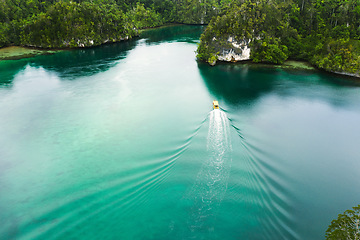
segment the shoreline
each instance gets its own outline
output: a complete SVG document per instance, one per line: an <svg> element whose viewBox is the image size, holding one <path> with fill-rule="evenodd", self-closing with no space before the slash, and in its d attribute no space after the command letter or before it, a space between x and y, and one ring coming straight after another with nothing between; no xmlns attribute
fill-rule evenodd
<svg viewBox="0 0 360 240"><path fill-rule="evenodd" d="M316 70L319 71L336 76L339 76L347 78L351 81L360 82L360 76L355 75L346 73L338 72L334 72L319 68L315 66L308 62L300 60L287 60L281 65L261 63L255 63L250 60L245 60L243 61L234 62L220 61L216 64L239 64L243 65L247 64L260 67L265 67L281 69L293 70L314 71ZM80 47L78 48L65 48L61 49L57 48L51 49L43 49L34 47L18 46L8 46L0 49L0 61L13 60L17 60L29 58L41 55L49 55L57 53L63 51L69 51L79 49L84 49ZM152 28L148 28L140 31L147 31L158 28L181 25L182 24L173 24L169 25ZM122 41L106 43L99 45L85 48L94 48L99 47L103 45L110 44L114 44L127 40L120 40Z"/></svg>
<svg viewBox="0 0 360 240"><path fill-rule="evenodd" d="M40 55L47 55L54 54L64 50L58 49L44 49L32 47L18 46L7 46L9 47L0 48L0 61L7 60L19 60L25 58L29 58Z"/></svg>
<svg viewBox="0 0 360 240"><path fill-rule="evenodd" d="M43 55L54 54L58 52L89 48L94 48L109 44L113 44L138 38L142 32L147 31L154 29L165 27L181 25L186 25L188 24L174 23L165 24L160 26L144 28L139 30L137 35L136 35L131 38L125 39L121 39L117 41L113 42L105 42L101 44L90 46L83 47L79 47L49 48L43 48L34 46L30 46L12 45L0 48L0 62L4 60L17 60L34 57L39 55Z"/></svg>
<svg viewBox="0 0 360 240"><path fill-rule="evenodd" d="M248 64L253 66L264 67L272 68L277 69L298 70L309 71L318 71L335 76L340 76L344 78L346 78L351 81L355 81L360 84L360 75L353 74L344 72L340 72L330 71L325 69L319 68L316 66L307 61L303 60L299 60L291 59L287 60L282 64L276 65L278 64L264 63L256 63L249 59L250 60L245 60L233 62L229 61L217 61L215 65L214 66L218 65L219 64L235 64L244 65ZM210 63L206 62L204 62L208 64Z"/></svg>
<svg viewBox="0 0 360 240"><path fill-rule="evenodd" d="M282 64L276 64L260 62L261 63L253 62L253 61L249 59L250 60L245 60L233 62L227 61L217 61L215 65L215 66L219 64L226 64L224 65L231 64L248 65L260 67L269 68L279 69L300 70L305 70L309 71L322 70L317 68L310 63L306 61L302 60L295 60L293 59L287 60Z"/></svg>
<svg viewBox="0 0 360 240"><path fill-rule="evenodd" d="M205 24L193 24L173 23L169 23L160 26L144 28L139 30L138 34L132 38L126 39L122 39L118 41L112 42L108 42L93 46L84 47L66 48L43 48L32 46L16 46L16 45L0 48L0 62L4 60L17 60L29 58L34 57L40 55L49 55L57 53L63 51L67 51L88 48L94 48L109 44L114 44L138 38L143 32L150 31L156 29L169 27L173 26L188 25L207 25ZM274 64L260 63L256 63L251 60L245 60L234 62L220 61L216 64L248 64L265 67L294 70L299 70L312 71L317 70L329 74L336 76L340 76L348 78L356 81L360 81L360 75L343 72L330 71L325 69L319 68L313 65L309 62L302 60L298 60L290 59L279 65Z"/></svg>

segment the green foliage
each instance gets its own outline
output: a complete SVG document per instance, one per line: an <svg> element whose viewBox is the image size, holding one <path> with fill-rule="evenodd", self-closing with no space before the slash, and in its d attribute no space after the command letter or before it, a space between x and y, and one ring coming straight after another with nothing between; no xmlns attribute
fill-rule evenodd
<svg viewBox="0 0 360 240"><path fill-rule="evenodd" d="M159 26L169 22L192 23L196 24L203 23L208 23L212 17L220 13L222 9L229 7L232 0L111 0L49 0L45 1L41 0L0 0L0 47L13 44L51 48L54 47L68 47L91 46L110 41L117 41L121 39L126 39L138 34L139 29Z"/></svg>
<svg viewBox="0 0 360 240"><path fill-rule="evenodd" d="M159 13L155 12L155 11L150 9L146 9L143 4L137 3L135 7L131 10L127 12L127 18L131 21L129 22L133 23L136 28L139 29L150 27L154 27L162 25L164 23L162 18Z"/></svg>
<svg viewBox="0 0 360 240"><path fill-rule="evenodd" d="M334 39L330 39L323 45L318 46L317 50L317 54L310 60L320 68L327 70L339 72L345 72L353 74L360 74L360 41L358 40Z"/></svg>
<svg viewBox="0 0 360 240"><path fill-rule="evenodd" d="M178 22L194 24L201 24L208 23L211 19L213 17L220 13L221 6L221 2L214 0L196 0L198 1L190 0L181 0L176 2L176 10L179 17L175 20Z"/></svg>
<svg viewBox="0 0 360 240"><path fill-rule="evenodd" d="M210 62L209 59L214 60L214 58L216 54L215 49L212 44L207 44L211 41L212 31L212 24L210 24L205 30L203 34L201 35L200 42L196 51L197 55L197 58L205 61Z"/></svg>
<svg viewBox="0 0 360 240"><path fill-rule="evenodd" d="M8 37L7 39L6 35L9 31L8 29L8 25L0 23L0 47L6 46L9 42L8 41Z"/></svg>
<svg viewBox="0 0 360 240"><path fill-rule="evenodd" d="M258 50L252 52L251 54L251 58L252 58L254 62L265 62L279 64L283 63L288 57L288 50L287 46L283 45L280 44L280 40L275 38L271 38L265 37L265 39L261 40L255 40L252 46Z"/></svg>
<svg viewBox="0 0 360 240"><path fill-rule="evenodd" d="M246 39L251 40L251 57L254 62L266 62L278 64L289 58L309 61L320 68L330 71L345 72L359 75L360 65L360 1L356 0L341 1L337 0L293 0L285 1L277 0L273 1L263 0L232 0L229 7L223 7L224 12L212 20L203 34L198 49L198 58L207 62L208 56L215 55L225 49L235 48L226 40L233 36L237 41Z"/></svg>
<svg viewBox="0 0 360 240"><path fill-rule="evenodd" d="M329 240L339 240L356 239L360 239L360 205L359 205L350 210L346 210L343 214L339 214L337 219L333 220L329 226L326 232L326 239Z"/></svg>
<svg viewBox="0 0 360 240"><path fill-rule="evenodd" d="M181 0L28 0L0 0L0 47L7 46L11 44L51 48L58 47L82 47L98 45L107 42L117 41L130 38L138 34L138 30L142 28L154 27L173 22L196 24L210 23L201 37L197 52L198 59L214 63L222 50L233 48L230 38L238 42L244 41L251 42L251 58L256 62L266 62L280 64L289 58L309 61L315 65L326 70L359 74L360 52L360 0L287 0ZM233 49L237 54L242 50Z"/></svg>
<svg viewBox="0 0 360 240"><path fill-rule="evenodd" d="M265 0L246 0L241 2L233 1L230 8L228 8L226 14L213 19L210 23L206 31L204 32L200 42L199 48L208 50L213 49L213 52L208 52L205 58L198 50L198 58L205 61L208 59L207 55L215 54L223 49L234 48L227 40L231 37L239 41L246 40L251 42L251 58L256 62L266 62L279 64L284 62L289 56L288 47L283 42L289 43L291 49L300 52L300 47L297 41L299 37L296 30L289 26L289 19L281 7L292 9L286 4L280 5L270 4ZM202 45L208 45L212 47L206 48Z"/></svg>
<svg viewBox="0 0 360 240"><path fill-rule="evenodd" d="M217 58L216 54L213 53L214 51L212 47L207 45L199 45L199 46L196 52L197 54L197 58L205 60L207 62L211 63L215 63L217 60Z"/></svg>
<svg viewBox="0 0 360 240"><path fill-rule="evenodd" d="M22 26L20 36L20 43L23 45L31 45L49 48L56 47L68 47L89 46L98 45L107 41L116 41L133 35L131 31L125 27L125 15L115 4L103 2L85 2L81 3L60 1L56 3L48 8L47 11L21 21Z"/></svg>

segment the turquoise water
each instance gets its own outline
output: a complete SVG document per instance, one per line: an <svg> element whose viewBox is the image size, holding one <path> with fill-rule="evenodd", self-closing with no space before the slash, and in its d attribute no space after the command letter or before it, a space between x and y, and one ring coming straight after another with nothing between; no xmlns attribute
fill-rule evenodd
<svg viewBox="0 0 360 240"><path fill-rule="evenodd" d="M144 32L139 39L95 48L69 51L27 59L0 62L0 239L275 239L323 239L328 225L340 213L360 203L360 183L359 179L360 159L360 85L353 80L316 71L276 69L266 66L243 64L220 64L214 67L196 62L194 51L203 27L193 26L174 26ZM221 110L212 110L213 99L218 99Z"/></svg>

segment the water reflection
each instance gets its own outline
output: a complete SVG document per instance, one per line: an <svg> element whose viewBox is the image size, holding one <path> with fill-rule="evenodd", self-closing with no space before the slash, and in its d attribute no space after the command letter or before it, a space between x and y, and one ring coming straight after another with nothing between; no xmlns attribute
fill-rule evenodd
<svg viewBox="0 0 360 240"><path fill-rule="evenodd" d="M212 67L204 63L199 63L198 65L200 73L205 83L211 94L215 96L217 99L225 101L228 104L235 105L246 102L249 103L255 100L260 96L273 90L275 78L274 77L275 71L270 76L271 69L257 69L257 71L247 65L231 64L219 64L214 67Z"/></svg>
<svg viewBox="0 0 360 240"><path fill-rule="evenodd" d="M146 30L141 33L141 38L145 38L147 44L159 44L163 42L170 42L174 41L179 42L190 42L190 43L199 41L201 32L205 29L205 26L197 25L199 26L187 25L176 25L178 26L167 27L163 27L152 29Z"/></svg>
<svg viewBox="0 0 360 240"><path fill-rule="evenodd" d="M129 51L133 49L137 46L138 42L136 39L110 44L106 44L101 46L90 48L68 50L51 55L44 55L18 60L9 60L1 61L0 66L0 87L11 87L14 77L19 71L24 70L27 65L34 67L41 67L47 70L56 72L59 77L63 79L73 79L79 77L92 75L96 73L105 71L117 64L119 60L125 59ZM144 31L140 37L145 39L146 44L158 44L164 42L169 42L173 41L180 42L198 42L201 33L204 26L199 26L179 25L177 26L156 28Z"/></svg>
<svg viewBox="0 0 360 240"><path fill-rule="evenodd" d="M348 76L343 76L336 74L332 73L322 72L322 76L323 82L328 82L326 83L337 87L360 87L360 82L359 78Z"/></svg>
<svg viewBox="0 0 360 240"><path fill-rule="evenodd" d="M328 103L336 107L342 106L351 105L354 100L358 99L358 87L360 83L358 79L320 72L315 70L291 69L276 68L272 66L249 64L219 64L213 67L207 64L199 62L198 67L200 73L209 91L213 96L229 105L236 106L240 104L243 106L251 105L260 98L265 95L274 94L282 98L295 97L311 100L315 99L319 101Z"/></svg>
<svg viewBox="0 0 360 240"><path fill-rule="evenodd" d="M17 73L23 69L24 69L27 64L27 61L21 60L4 60L0 62L0 88L9 87L13 86L12 85L12 81L14 77Z"/></svg>
<svg viewBox="0 0 360 240"><path fill-rule="evenodd" d="M40 67L46 70L56 72L60 78L73 79L79 77L92 75L96 73L105 71L117 64L119 60L126 58L129 51L136 47L137 41L135 40L125 41L116 43L103 45L98 47L69 50L50 55L43 55L25 59L15 60L8 60L0 62L0 87L7 87L12 86L12 82L16 74L25 69L27 65L34 67Z"/></svg>
<svg viewBox="0 0 360 240"><path fill-rule="evenodd" d="M50 56L45 56L45 55L37 57L33 63L34 65L41 66L46 69L59 73L59 76L65 78L74 78L76 77L93 75L95 73L105 71L117 64L118 60L124 59L127 55L129 50L133 49L136 45L136 40L131 40L112 44L109 44L93 48L88 48L63 52Z"/></svg>

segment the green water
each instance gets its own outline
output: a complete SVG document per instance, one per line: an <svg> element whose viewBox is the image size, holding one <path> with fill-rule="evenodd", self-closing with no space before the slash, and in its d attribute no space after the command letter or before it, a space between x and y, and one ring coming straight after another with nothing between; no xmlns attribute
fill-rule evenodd
<svg viewBox="0 0 360 240"><path fill-rule="evenodd" d="M360 88L356 81L311 70L282 69L256 65L220 64L214 67L195 62L196 44L203 27L193 26L176 26L144 32L139 39L95 48L69 51L27 59L0 62L0 239L264 239L323 239L326 228L338 214L360 203L360 183L359 179L360 159ZM216 98L222 110L212 111L212 102Z"/></svg>

